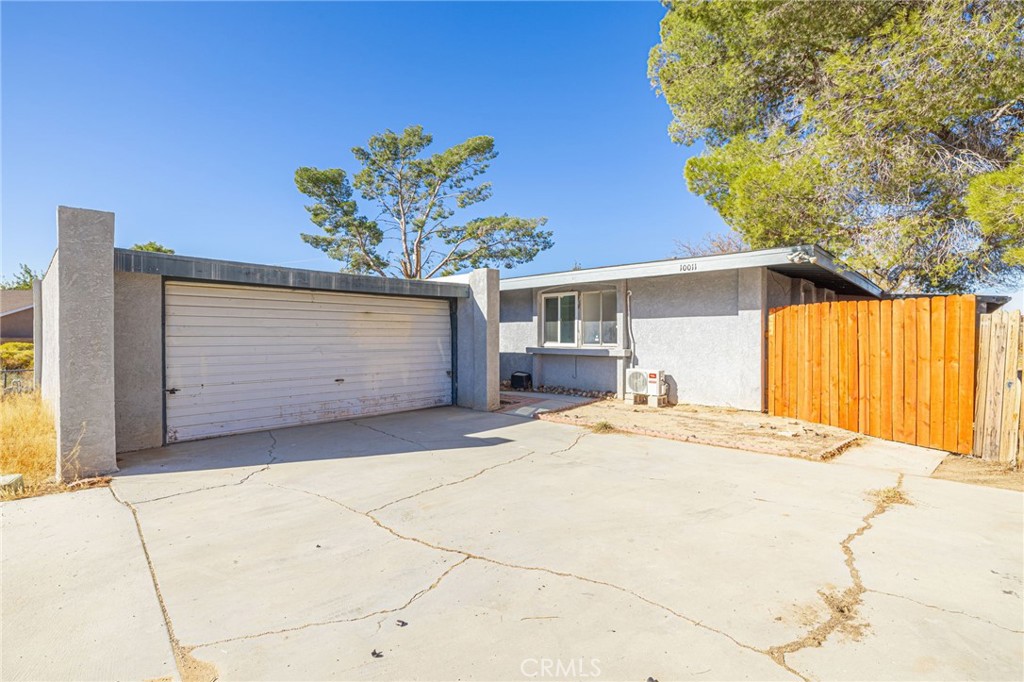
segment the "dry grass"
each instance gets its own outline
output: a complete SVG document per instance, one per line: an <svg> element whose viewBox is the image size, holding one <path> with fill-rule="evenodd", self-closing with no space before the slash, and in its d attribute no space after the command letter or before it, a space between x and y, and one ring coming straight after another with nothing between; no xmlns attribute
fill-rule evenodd
<svg viewBox="0 0 1024 682"><path fill-rule="evenodd" d="M944 459L937 469L933 472L932 477L942 479L1019 491L1024 492L1024 468L1013 469L1009 464L986 461L976 457L951 454Z"/></svg>
<svg viewBox="0 0 1024 682"><path fill-rule="evenodd" d="M593 433L602 434L617 432L618 430L613 424L606 420L600 420L590 425L590 428Z"/></svg>
<svg viewBox="0 0 1024 682"><path fill-rule="evenodd" d="M879 505L885 507L895 504L912 505L910 500L899 487L890 487L871 491L869 496Z"/></svg>
<svg viewBox="0 0 1024 682"><path fill-rule="evenodd" d="M0 397L0 474L22 474L24 481L24 489L15 493L0 493L0 499L16 499L103 485L109 482L109 477L92 478L65 483L56 481L56 435L52 413L42 401L39 392L11 393ZM69 480L78 478L69 475Z"/></svg>
<svg viewBox="0 0 1024 682"><path fill-rule="evenodd" d="M52 413L42 401L39 392L11 393L0 398L0 473L19 473L23 475L26 487L52 482L56 473L56 437Z"/></svg>

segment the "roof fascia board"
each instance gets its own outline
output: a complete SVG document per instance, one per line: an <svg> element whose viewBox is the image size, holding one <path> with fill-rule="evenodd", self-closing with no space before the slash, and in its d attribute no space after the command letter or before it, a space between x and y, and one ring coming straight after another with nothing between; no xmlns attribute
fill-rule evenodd
<svg viewBox="0 0 1024 682"><path fill-rule="evenodd" d="M32 309L34 307L33 303L25 306L15 309L7 311L0 313L0 316L5 316L21 312Z"/></svg>
<svg viewBox="0 0 1024 682"><path fill-rule="evenodd" d="M203 281L370 294L440 298L468 298L471 290L467 284L421 280L411 280L279 267L274 266L200 258L116 248L114 252L114 271L164 276L173 278Z"/></svg>

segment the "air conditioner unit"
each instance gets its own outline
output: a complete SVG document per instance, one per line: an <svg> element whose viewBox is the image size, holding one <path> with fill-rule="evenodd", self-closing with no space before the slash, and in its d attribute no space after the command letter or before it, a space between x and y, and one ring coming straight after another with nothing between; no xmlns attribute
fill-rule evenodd
<svg viewBox="0 0 1024 682"><path fill-rule="evenodd" d="M655 407L667 405L667 385L664 378L664 371L658 370L628 369L626 373L626 402L632 404L644 404Z"/></svg>

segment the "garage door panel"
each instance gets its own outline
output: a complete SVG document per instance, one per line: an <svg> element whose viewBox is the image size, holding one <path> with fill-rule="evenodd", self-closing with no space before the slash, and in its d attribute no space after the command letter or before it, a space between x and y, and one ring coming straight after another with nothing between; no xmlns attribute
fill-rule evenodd
<svg viewBox="0 0 1024 682"><path fill-rule="evenodd" d="M448 301L227 285L168 282L165 291L165 343L167 395L167 441L184 440L451 404L451 337Z"/></svg>
<svg viewBox="0 0 1024 682"><path fill-rule="evenodd" d="M331 381L341 377L349 384L367 377L381 378L398 375L406 379L413 373L419 373L423 377L445 374L447 370L439 370L437 361L432 359L417 361L397 357L387 373L352 371L333 377L326 377L322 359L293 363L284 369L276 362L256 363L225 363L168 366L167 375L174 386L182 389L193 386L208 386L230 384L253 383L264 381L327 379Z"/></svg>
<svg viewBox="0 0 1024 682"><path fill-rule="evenodd" d="M439 387L434 387L412 392L406 391L390 393L382 392L371 399L364 397L340 397L323 394L320 400L310 400L303 396L275 396L271 401L267 399L232 403L220 403L218 408L211 410L208 406L183 408L175 422L178 427L229 422L233 425L246 420L262 421L283 416L323 412L341 416L332 416L331 420L342 418L365 416L362 410L369 405L374 406L389 404L399 405L410 404L427 407L446 403L439 396Z"/></svg>
<svg viewBox="0 0 1024 682"><path fill-rule="evenodd" d="M338 383L329 378L320 377L267 379L262 381L248 380L200 384L176 383L176 402L181 403L184 396L196 399L202 399L210 403L236 397L240 400L261 399L271 399L282 395L303 394L313 396L350 397L368 390L384 392L399 391L408 386L428 386L435 388L450 387L450 379L444 373L420 371L414 373L397 372L387 377L373 376L357 376L346 379L343 383Z"/></svg>

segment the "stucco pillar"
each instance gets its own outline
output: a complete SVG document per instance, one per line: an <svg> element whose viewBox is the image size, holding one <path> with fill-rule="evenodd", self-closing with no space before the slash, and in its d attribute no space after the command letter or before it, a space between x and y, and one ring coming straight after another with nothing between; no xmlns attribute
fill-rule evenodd
<svg viewBox="0 0 1024 682"><path fill-rule="evenodd" d="M51 267L55 269L56 282L48 283L51 293L43 303L48 322L53 322L55 329L43 330L44 354L54 362L45 364L46 382L51 387L45 396L53 407L57 437L57 475L65 480L116 472L114 390L114 292L113 259L114 213L63 207L57 209L58 256ZM45 310L55 304L57 311Z"/></svg>
<svg viewBox="0 0 1024 682"><path fill-rule="evenodd" d="M739 401L734 407L761 412L765 409L766 362L767 348L767 270L763 268L746 268L737 270L738 317L740 322L737 332L742 345L739 392Z"/></svg>
<svg viewBox="0 0 1024 682"><path fill-rule="evenodd" d="M472 295L466 299L459 299L457 306L457 351L456 355L457 389L457 405L483 411L496 410L499 406L499 271L490 268L473 270L468 279Z"/></svg>
<svg viewBox="0 0 1024 682"><path fill-rule="evenodd" d="M41 386L43 366L43 349L42 326L43 322L42 299L42 281L39 279L34 279L32 283L33 301L33 346L34 364L33 379L34 385L37 389Z"/></svg>

